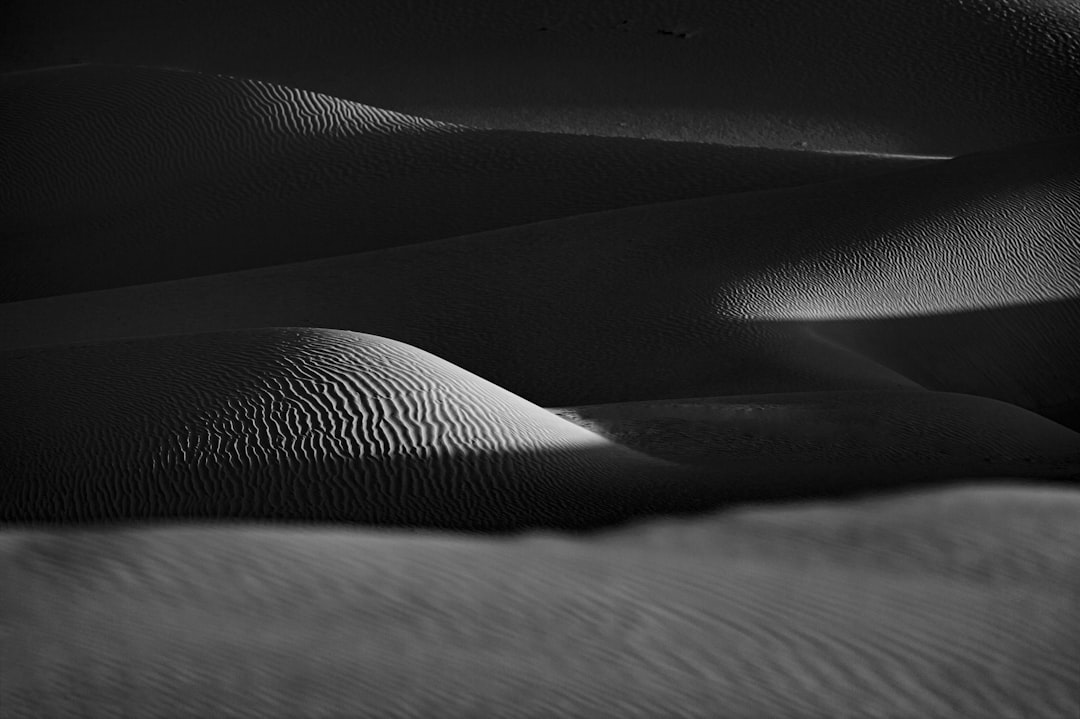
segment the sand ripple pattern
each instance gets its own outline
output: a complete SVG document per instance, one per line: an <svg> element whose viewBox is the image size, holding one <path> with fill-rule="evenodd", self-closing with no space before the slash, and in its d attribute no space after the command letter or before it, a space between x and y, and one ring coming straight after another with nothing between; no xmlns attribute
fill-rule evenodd
<svg viewBox="0 0 1080 719"><path fill-rule="evenodd" d="M0 156L0 232L8 238L7 261L0 272L0 300L13 300L216 273L414 243L618 207L874 174L927 162L919 159L818 153L508 131L485 131L422 119L316 93L253 80L148 67L85 65L0 75Z"/></svg>
<svg viewBox="0 0 1080 719"><path fill-rule="evenodd" d="M1076 493L972 489L842 507L806 505L795 511L751 509L688 521L647 542L636 533L576 541L551 536L489 541L357 532L211 527L7 535L0 563L24 590L8 601L5 651L26 646L19 668L0 690L15 717L47 705L57 715L106 716L99 701L108 697L110 711L137 703L141 716L204 716L228 705L240 716L472 717L479 708L509 717L571 716L790 717L1066 717L1077 706L1080 624L1076 609L1075 554L1055 556L1055 551L1078 546ZM999 548L1026 545L1045 558L1038 574L1004 575L1001 583L979 578L999 562ZM951 566L910 557L928 543L953 559ZM70 691L41 694L45 687L61 683ZM948 514L968 520L950 529ZM959 561L977 572L956 572ZM1040 537L1025 528L1033 519Z"/></svg>
<svg viewBox="0 0 1080 719"><path fill-rule="evenodd" d="M474 0L462 7L439 0L327 0L269 10L259 0L237 0L224 7L208 0L148 10L125 0L102 0L90 9L65 0L11 0L10 27L0 62L18 68L64 63L74 56L91 61L183 67L292 84L422 116L491 127L780 147L801 146L953 155L1079 132L1080 7L1069 0L913 0L885 5L857 0L822 0L776 6L755 0L602 0Z"/></svg>
<svg viewBox="0 0 1080 719"><path fill-rule="evenodd" d="M107 193L125 190L140 198L140 190L227 177L247 168L239 160L269 159L295 150L299 142L304 152L330 154L328 145L310 142L314 138L329 140L359 135L443 131L453 131L454 125L409 116L319 94L253 80L135 67L81 66L5 76L2 82L5 132L0 150L25 174L18 185L5 184L2 197L7 213L32 216L46 202L78 207L111 199ZM52 198L35 197L44 187L54 190ZM89 180L108 179L104 188Z"/></svg>
<svg viewBox="0 0 1080 719"><path fill-rule="evenodd" d="M369 332L415 345L545 407L648 399L781 392L921 388L986 396L1052 415L1078 428L1080 345L1070 340L1080 326L1078 242L1080 225L1080 142L1065 138L868 178L619 209L443 240L245 272L1 305L0 346L17 347L171 332L198 332L260 326L318 326Z"/></svg>
<svg viewBox="0 0 1080 719"><path fill-rule="evenodd" d="M516 530L539 526L581 528L622 521L639 514L696 509L722 493L722 484L710 490L703 474L625 449L420 350L389 340L355 333L304 329L280 329L133 340L0 354L0 394L8 410L0 424L3 521L65 522L176 518L230 518L361 522L371 524L487 530Z"/></svg>
<svg viewBox="0 0 1080 719"><path fill-rule="evenodd" d="M317 0L301 3L12 0L0 31L0 718L524 718L1059 719L1080 717L1080 103L1080 4L1063 0L820 0L796 4L745 0L471 0Z"/></svg>

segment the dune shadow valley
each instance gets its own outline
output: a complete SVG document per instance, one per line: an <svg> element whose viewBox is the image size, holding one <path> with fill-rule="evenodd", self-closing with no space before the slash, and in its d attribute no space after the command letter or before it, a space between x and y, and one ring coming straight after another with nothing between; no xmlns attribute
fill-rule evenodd
<svg viewBox="0 0 1080 719"><path fill-rule="evenodd" d="M367 0L261 1L10 0L0 10L0 719L1080 719L1080 3L1073 0Z"/></svg>

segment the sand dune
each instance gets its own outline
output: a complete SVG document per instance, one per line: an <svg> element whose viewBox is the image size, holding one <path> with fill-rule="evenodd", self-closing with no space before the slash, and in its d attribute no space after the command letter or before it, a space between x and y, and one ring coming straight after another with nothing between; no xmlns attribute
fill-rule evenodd
<svg viewBox="0 0 1080 719"><path fill-rule="evenodd" d="M655 137L788 147L799 142L816 148L954 154L1080 132L1080 78L1075 71L1080 49L1080 7L1063 0L915 0L887 4L850 0L764 4L757 0L649 2L645 0L607 0L603 2L479 0L463 5L429 0L356 3L338 0L305 5L253 2L189 2L150 7L131 0L110 0L89 6L67 0L17 0L10 5L2 58L6 68L19 69L81 60L183 67L279 82L427 117L492 127Z"/></svg>
<svg viewBox="0 0 1080 719"><path fill-rule="evenodd" d="M426 241L565 216L648 203L803 184L888 171L925 162L914 159L475 129L430 121L330 97L255 81L151 68L84 65L0 76L0 156L5 157L0 197L0 230L7 243L0 300L9 301L239 270Z"/></svg>
<svg viewBox="0 0 1080 719"><path fill-rule="evenodd" d="M0 719L91 717L762 717L1062 719L1080 714L1080 201L1080 5L1062 0L823 0L819 2L571 0L159 3L14 0L0 17Z"/></svg>
<svg viewBox="0 0 1080 719"><path fill-rule="evenodd" d="M1071 368L1080 365L1080 347L1067 339L1077 330L1080 256L1080 143L1070 139L963 157L922 168L855 180L609 211L434 242L232 274L15 303L0 306L0 341L7 348L105 338L264 326L317 326L368 332L416 345L541 405L556 406L662 398L805 391L924 388L988 396L1032 409L1074 407L1080 390Z"/></svg>
<svg viewBox="0 0 1080 719"><path fill-rule="evenodd" d="M883 489L895 483L930 482L961 478L1018 476L1080 479L1080 434L1014 405L975 396L939 392L881 391L778 394L650 401L553 409L556 414L631 448L678 463L719 467L732 476L760 478L762 498L767 496L771 484L779 495L799 490L808 497L821 496L830 490Z"/></svg>
<svg viewBox="0 0 1080 719"><path fill-rule="evenodd" d="M588 528L643 514L704 509L723 497L723 485L701 473L633 452L566 421L434 356L394 341L357 333L303 329L273 329L115 342L0 353L0 390L5 411L0 426L1 521L13 522L79 522L181 518L317 520L481 530L512 530L533 527Z"/></svg>
<svg viewBox="0 0 1080 719"><path fill-rule="evenodd" d="M593 528L647 514L698 512L725 503L878 491L887 487L967 478L1013 476L1061 480L1080 477L1080 435L1012 405L976 397L912 391L755 396L562 408L550 413L422 350L382 338L345 331L276 328L116 341L0 352L0 400L8 409L0 423L1 520L8 522L99 522L178 518L357 522L397 526L506 531L533 528Z"/></svg>
<svg viewBox="0 0 1080 719"><path fill-rule="evenodd" d="M9 667L0 696L9 715L147 716L360 717L588 716L783 717L1066 717L1077 707L1080 626L1076 609L1080 508L1076 493L1019 487L1000 491L975 488L854 504L749 509L695 520L646 537L635 530L588 540L549 536L490 541L380 533L217 526L69 532L6 532L0 540L2 572L20 591L3 593L3 656Z"/></svg>

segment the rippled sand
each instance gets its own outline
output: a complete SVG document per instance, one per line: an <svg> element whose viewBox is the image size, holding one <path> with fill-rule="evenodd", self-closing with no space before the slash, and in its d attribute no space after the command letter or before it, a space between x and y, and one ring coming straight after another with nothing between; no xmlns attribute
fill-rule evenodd
<svg viewBox="0 0 1080 719"><path fill-rule="evenodd" d="M1052 0L916 0L899 4L712 2L395 2L96 4L19 0L0 30L0 506L0 717L1074 717L1080 706L1080 193L1080 8Z"/></svg>

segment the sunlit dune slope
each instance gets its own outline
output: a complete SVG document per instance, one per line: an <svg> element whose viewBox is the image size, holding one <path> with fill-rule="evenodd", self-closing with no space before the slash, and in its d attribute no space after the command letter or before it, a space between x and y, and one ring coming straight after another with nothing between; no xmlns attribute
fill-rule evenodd
<svg viewBox="0 0 1080 719"><path fill-rule="evenodd" d="M799 184L871 174L919 164L915 159L505 131L483 131L407 116L348 101L261 82L151 68L84 65L0 76L0 157L0 231L5 241L0 300L8 301L224 272L407 244L618 207Z"/></svg>
<svg viewBox="0 0 1080 719"><path fill-rule="evenodd" d="M1069 0L908 0L890 3L843 0L767 3L756 0L591 0L472 0L466 4L430 0L333 0L300 4L255 1L160 3L114 0L86 4L67 0L16 0L8 4L0 61L15 70L78 61L166 65L275 81L417 115L492 127L671 138L789 147L800 142L816 148L954 154L1080 132L1080 6Z"/></svg>
<svg viewBox="0 0 1080 719"><path fill-rule="evenodd" d="M1029 411L999 401L967 395L940 392L881 391L779 394L647 401L553 409L556 414L629 447L676 462L721 467L730 474L760 477L764 488L771 481L786 490L800 482L806 496L820 496L830 489L879 489L898 483L939 481L955 477L1003 477L1015 476L1080 479L1080 435Z"/></svg>
<svg viewBox="0 0 1080 719"><path fill-rule="evenodd" d="M747 509L677 524L650 525L588 540L541 536L496 541L380 533L228 526L58 533L11 531L0 538L0 568L19 592L4 592L1 654L10 668L0 689L3 706L12 713L191 717L396 716L404 717L551 716L624 717L630 715L717 717L1064 717L1074 710L1080 686L1074 670L1080 659L1080 616L1076 612L1080 508L1076 493L1020 487L1002 490L968 489L852 504Z"/></svg>
<svg viewBox="0 0 1080 719"><path fill-rule="evenodd" d="M363 0L177 2L14 0L0 5L0 719L368 718L1080 719L1080 0L540 0Z"/></svg>
<svg viewBox="0 0 1080 719"><path fill-rule="evenodd" d="M302 329L272 329L126 341L0 353L0 477L0 520L20 522L142 520L166 518L324 520L481 530L509 530L540 526L585 528L649 513L698 510L717 500L724 488L699 471L689 471L621 447L427 353L391 340L349 332Z"/></svg>
<svg viewBox="0 0 1080 719"><path fill-rule="evenodd" d="M1080 385L1072 368L1080 365L1080 346L1070 340L1080 320L1076 295L1080 260L1080 142L1071 139L964 157L916 169L855 180L622 209L439 241L232 274L15 303L0 306L0 340L7 348L93 339L263 326L314 326L360 330L414 344L543 406L679 397L845 389L925 388L989 396L1033 409L1077 401Z"/></svg>

